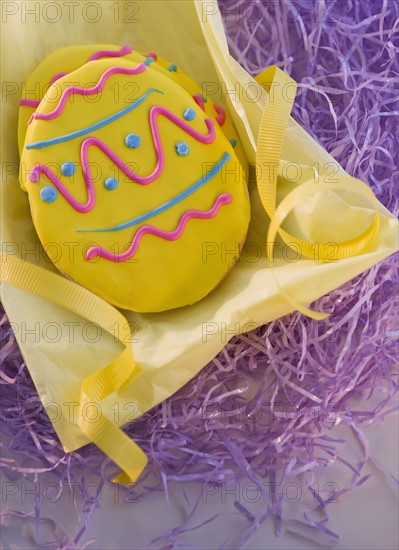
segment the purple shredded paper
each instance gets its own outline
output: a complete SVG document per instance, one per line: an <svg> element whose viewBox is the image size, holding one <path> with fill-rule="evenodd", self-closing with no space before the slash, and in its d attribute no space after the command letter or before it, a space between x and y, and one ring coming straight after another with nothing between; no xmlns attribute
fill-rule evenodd
<svg viewBox="0 0 399 550"><path fill-rule="evenodd" d="M392 256L318 301L317 308L332 313L328 320L319 323L294 313L232 340L214 360L176 394L125 428L149 457L149 466L141 482L140 500L157 491L168 499L168 484L192 482L213 487L249 479L265 497L263 507L254 510L242 502L235 502L236 513L245 520L246 529L231 526L223 548L242 547L266 521L274 521L276 535L286 531L332 546L340 536L329 527L329 505L354 488L369 481L364 467L374 459L368 445L366 428L395 411L394 400L398 387L398 256ZM232 55L253 75L274 63L287 72L300 84L292 116L352 174L370 185L381 203L398 216L398 62L399 4L393 1L331 0L262 1L230 0L219 3ZM98 548L98 541L82 540L101 503L88 490L88 479L97 478L97 491L110 483L116 467L93 445L66 455L42 406L17 345L6 316L1 314L0 382L2 453L1 464L5 479L34 484L51 476L54 487L61 491L72 482L79 506L79 517L74 534L65 532L60 521L43 512L40 498L31 509L11 509L3 505L0 518L4 526L20 517L32 525L34 544L44 548ZM210 516L205 522L195 520L203 503L186 501L186 521L166 532L155 532L147 539L152 548L181 548L181 536L193 529L203 529L216 518ZM293 517L280 493L273 489L279 481L299 479L305 484L311 500L298 502L299 512ZM335 491L320 493L314 489L321 468L330 468L339 463L348 471L348 482ZM363 452L361 460L344 459L345 442L338 433L338 427L347 426L356 437Z"/></svg>

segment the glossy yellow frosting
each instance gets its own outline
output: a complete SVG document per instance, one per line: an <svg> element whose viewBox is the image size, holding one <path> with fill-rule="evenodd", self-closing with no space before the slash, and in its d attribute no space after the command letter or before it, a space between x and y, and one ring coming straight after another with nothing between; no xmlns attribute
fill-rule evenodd
<svg viewBox="0 0 399 550"><path fill-rule="evenodd" d="M60 271L116 306L140 312L162 311L195 303L214 289L237 260L249 224L250 210L245 176L242 166L244 158L238 136L227 114L208 99L201 107L200 88L177 68L162 60L134 52L118 57L104 57L88 62L89 57L100 50L118 50L118 46L98 45L66 48L53 53L36 70L27 81L23 99L40 102L39 106L21 105L19 125L19 142L21 153L20 185L28 191L33 221L41 242ZM52 78L59 73L67 73L48 87ZM38 81L36 96L28 93Z"/></svg>

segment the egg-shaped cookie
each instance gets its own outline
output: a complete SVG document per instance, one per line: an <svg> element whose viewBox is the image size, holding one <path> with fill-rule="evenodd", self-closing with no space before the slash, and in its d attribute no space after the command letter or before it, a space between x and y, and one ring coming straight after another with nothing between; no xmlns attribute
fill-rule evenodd
<svg viewBox="0 0 399 550"><path fill-rule="evenodd" d="M57 79L49 88L30 118L21 155L21 182L28 192L34 226L45 249L56 242L58 252L50 258L61 272L116 306L140 312L158 312L192 304L203 298L217 286L237 260L249 225L250 208L244 172L231 143L222 130L216 116L206 113L197 100L173 78L153 68L151 62L136 62L123 58L91 60L74 71Z"/></svg>

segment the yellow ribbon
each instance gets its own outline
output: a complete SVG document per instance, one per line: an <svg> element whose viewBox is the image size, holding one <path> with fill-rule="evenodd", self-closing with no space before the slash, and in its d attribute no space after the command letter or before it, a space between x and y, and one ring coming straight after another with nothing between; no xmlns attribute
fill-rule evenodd
<svg viewBox="0 0 399 550"><path fill-rule="evenodd" d="M137 370L133 357L131 346L131 331L126 318L115 308L105 301L79 285L59 275L10 255L6 256L0 253L1 271L1 281L22 289L62 307L96 324L107 332L114 334L110 327L119 326L118 337L125 349L113 362L84 380L81 389L79 408L78 424L83 433L116 463L123 471L114 481L124 484L134 483L147 464L147 457L139 447L113 423L102 414L99 419L91 419L87 412L92 408L86 405L93 403L98 403L121 387ZM98 412L96 407L96 417Z"/></svg>
<svg viewBox="0 0 399 550"><path fill-rule="evenodd" d="M269 67L254 79L269 92L262 117L258 134L256 158L257 184L261 202L271 221L267 238L267 254L270 265L273 261L273 246L278 233L286 245L296 250L300 250L303 256L324 261L336 261L354 256L364 251L378 231L380 220L377 200L371 190L362 182L344 173L335 175L336 182L314 182L314 168L301 166L303 183L299 185L277 205L277 179L287 182L280 168L282 164L281 159L285 132L291 112L297 86L295 81L277 67ZM319 191L327 191L335 189L347 190L367 198L375 210L374 219L366 230L358 236L343 242L334 243L337 247L331 255L331 243L318 243L304 240L291 235L281 227L285 218L303 199ZM329 315L311 310L299 302L281 287L276 278L275 272L271 265L272 273L281 294L293 307L302 313L318 320L325 319Z"/></svg>

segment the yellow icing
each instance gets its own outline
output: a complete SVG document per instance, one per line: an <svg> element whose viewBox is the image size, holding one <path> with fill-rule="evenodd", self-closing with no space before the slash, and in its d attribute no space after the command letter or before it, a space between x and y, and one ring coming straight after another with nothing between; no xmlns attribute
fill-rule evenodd
<svg viewBox="0 0 399 550"><path fill-rule="evenodd" d="M184 89L179 83L179 73L170 72L157 63L151 63L144 73L133 76L114 74L107 82L102 92L93 98L75 94L69 98L61 115L52 120L33 120L27 130L21 160L21 185L27 188L34 223L41 242L60 271L116 306L141 312L162 311L194 303L208 294L223 278L236 260L249 224L249 201L242 167L229 140L238 138L228 117L222 129L216 122L212 103L208 100L205 114L191 97L201 91L185 76ZM30 170L37 164L49 166L78 201L85 202L87 194L80 163L81 143L88 137L98 137L141 177L152 173L156 164L156 155L152 140L148 116L150 108L156 105L163 106L183 120L183 111L191 106L197 114L195 120L186 123L202 134L208 134L205 118L213 118L216 135L214 143L207 145L199 142L163 116L157 118L165 156L165 167L158 179L148 185L139 185L128 178L97 148L90 148L89 158L95 178L96 204L91 212L78 213L59 192L55 202L47 203L40 198L41 188L52 185L44 174L36 184L29 180ZM37 69L35 78L49 81L56 72L72 72L74 64L81 67L53 84L37 109L37 113L50 113L58 103L51 100L51 96L71 83L87 88L97 83L103 73L112 67L134 67L146 58L136 53L120 58L99 60L84 64L88 57L96 51L110 46L78 46L70 60L71 47L56 52ZM207 211L212 207L217 197L225 192L233 196L233 201L221 207L213 219L190 219L180 239L170 241L151 235L145 235L135 256L124 262L115 262L100 257L87 262L85 254L91 242L119 254L129 246L136 231L143 225L152 225L166 232L175 230L183 213L189 210ZM227 151L232 158L213 179L177 205L138 225L115 232L83 233L75 230L110 227L127 221L159 206L198 181ZM135 110L104 127L70 141L39 149L26 149L26 145L73 132L96 123L126 107L150 88L162 90L163 94L153 93ZM129 149L123 140L130 133L138 134L143 140L139 149ZM20 144L23 140L24 122L35 112L33 108L21 107ZM61 176L60 166L66 162L74 162L78 168L72 177ZM181 140L190 146L190 155L179 158L174 145ZM119 182L117 189L110 191L105 188L104 180L114 176Z"/></svg>

